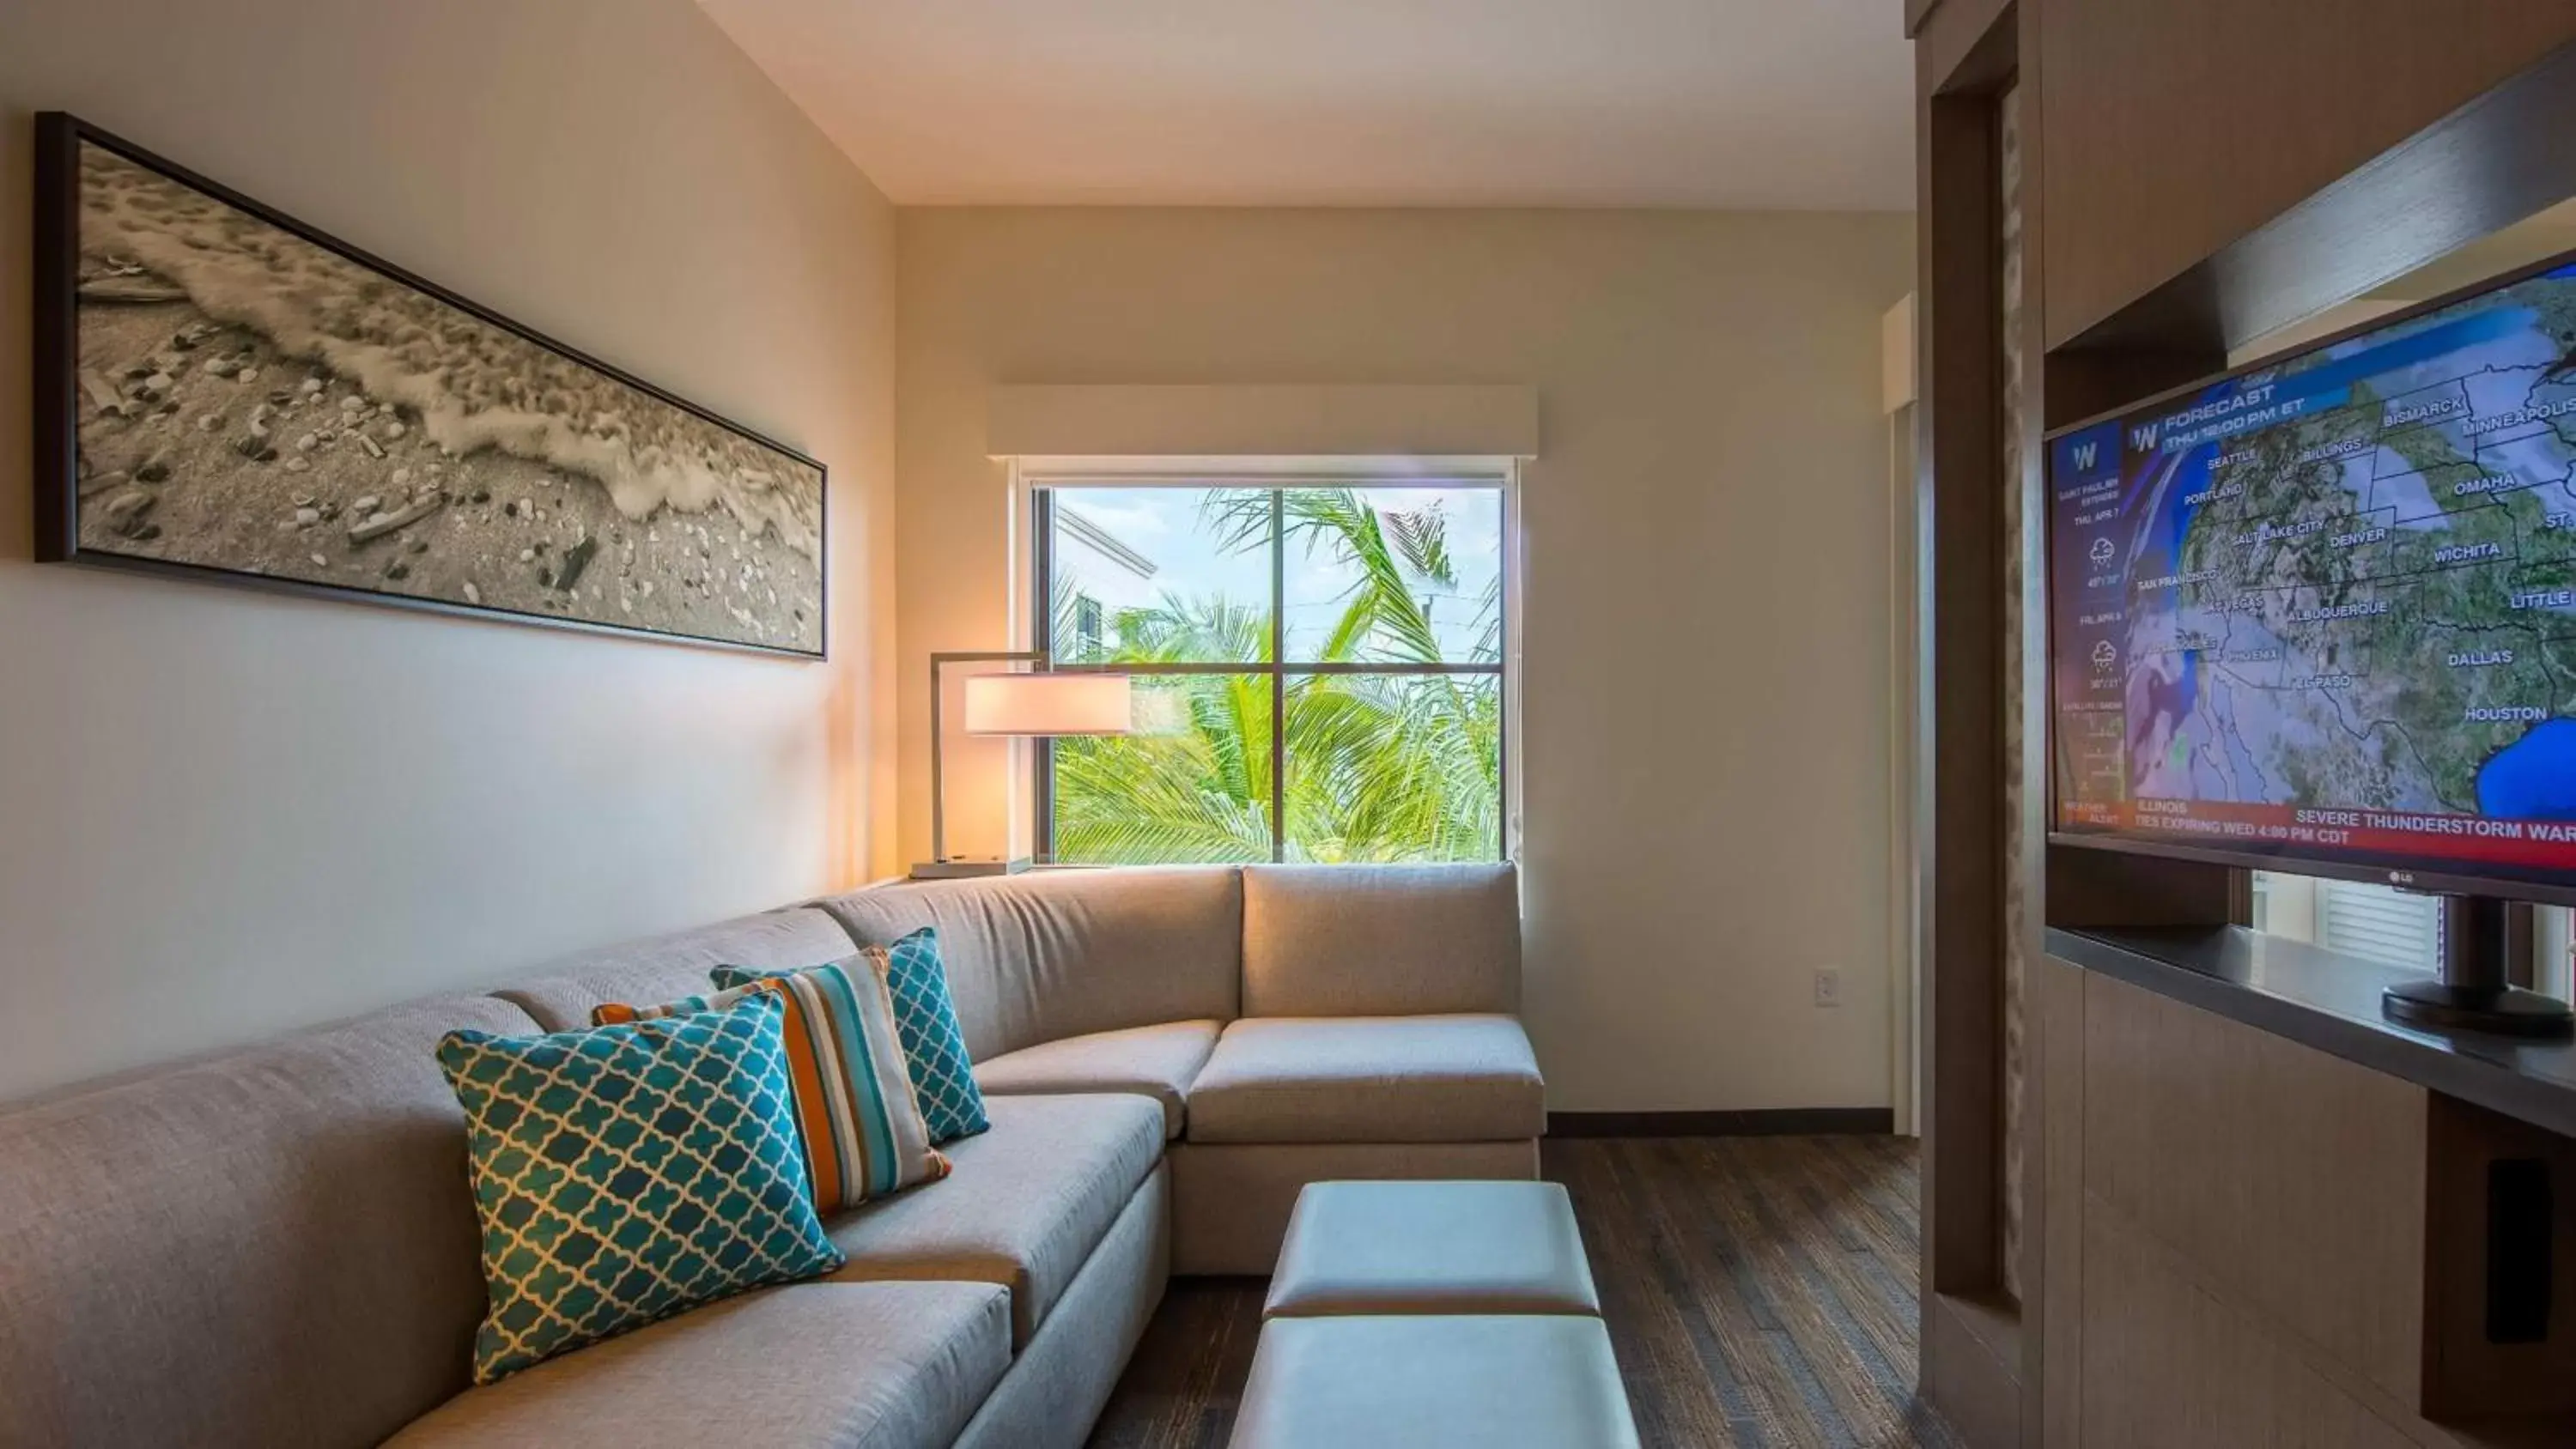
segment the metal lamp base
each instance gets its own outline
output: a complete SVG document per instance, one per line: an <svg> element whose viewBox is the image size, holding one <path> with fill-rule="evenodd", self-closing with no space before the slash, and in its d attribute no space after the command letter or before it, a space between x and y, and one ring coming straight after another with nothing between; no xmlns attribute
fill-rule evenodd
<svg viewBox="0 0 2576 1449"><path fill-rule="evenodd" d="M910 880L966 879L1015 875L1029 870L1033 863L1030 857L955 858L915 864L911 869Z"/></svg>

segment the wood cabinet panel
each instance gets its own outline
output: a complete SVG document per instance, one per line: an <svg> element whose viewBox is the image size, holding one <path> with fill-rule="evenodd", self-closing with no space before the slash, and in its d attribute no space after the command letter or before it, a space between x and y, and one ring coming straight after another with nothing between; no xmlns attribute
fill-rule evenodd
<svg viewBox="0 0 2576 1449"><path fill-rule="evenodd" d="M2576 36L2576 5L2485 0L2429 5L2420 0L2340 0L2330 7L2276 0L2046 0L2039 29L2043 188L2049 210L2043 257L2043 329L2049 346L2056 347Z"/></svg>
<svg viewBox="0 0 2576 1449"><path fill-rule="evenodd" d="M2090 1253L2095 1205L2105 1205L2195 1266L2199 1278L2360 1374L2400 1405L2418 1403L2421 1375L2428 1094L2418 1087L2097 974L2085 983L2082 1177L2087 1204L2083 1359L2095 1363L2104 1283ZM2084 1419L2091 1424L2099 1382L2086 1373Z"/></svg>
<svg viewBox="0 0 2576 1449"><path fill-rule="evenodd" d="M2321 1375L2296 1348L2280 1341L2257 1320L2216 1297L2173 1268L2167 1251L2108 1212L2094 1212L2085 1222L2082 1449L2286 1449L2413 1449L2415 1441Z"/></svg>
<svg viewBox="0 0 2576 1449"><path fill-rule="evenodd" d="M2079 1444L2083 1383L2083 1193L2085 1074L2084 1047L2085 1000L2090 973L2044 954L2035 980L2042 1021L2041 1161L2044 1210L2039 1216L2042 1236L2042 1325L2041 1360L2043 1445Z"/></svg>

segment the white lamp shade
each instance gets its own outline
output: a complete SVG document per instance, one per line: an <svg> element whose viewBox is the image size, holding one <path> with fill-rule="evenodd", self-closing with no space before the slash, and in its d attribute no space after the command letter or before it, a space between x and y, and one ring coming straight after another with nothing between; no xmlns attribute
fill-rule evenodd
<svg viewBox="0 0 2576 1449"><path fill-rule="evenodd" d="M1081 672L1034 672L973 675L965 680L964 729L971 736L1007 736L1123 735L1134 731L1131 683L1128 675Z"/></svg>

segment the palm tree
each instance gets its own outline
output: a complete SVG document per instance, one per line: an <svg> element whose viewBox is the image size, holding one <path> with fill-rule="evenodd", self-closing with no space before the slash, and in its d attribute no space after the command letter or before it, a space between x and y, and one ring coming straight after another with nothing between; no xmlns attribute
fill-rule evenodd
<svg viewBox="0 0 2576 1449"><path fill-rule="evenodd" d="M1292 675L1285 685L1287 857L1332 861L1490 858L1499 853L1501 702L1498 675L1340 674ZM1059 859L1120 862L1265 860L1271 856L1271 683L1268 675L1145 676L1149 710L1168 702L1173 728L1137 736L1058 740L1054 746L1055 840ZM1279 495L1284 540L1352 569L1357 577L1313 662L1406 665L1445 663L1433 611L1458 588L1441 508L1380 509L1349 489L1300 489ZM1079 663L1139 663L1235 659L1266 664L1271 656L1267 613L1221 599L1167 597L1153 607L1119 612L1115 643ZM1267 550L1272 536L1272 494L1226 490L1207 495L1203 515L1228 551ZM1477 602L1474 659L1500 658L1499 576ZM1056 638L1074 638L1071 595L1061 589L1052 601Z"/></svg>

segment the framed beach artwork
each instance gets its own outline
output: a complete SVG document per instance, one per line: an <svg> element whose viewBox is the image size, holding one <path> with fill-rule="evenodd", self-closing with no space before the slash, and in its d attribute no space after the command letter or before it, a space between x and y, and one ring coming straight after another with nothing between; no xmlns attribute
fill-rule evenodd
<svg viewBox="0 0 2576 1449"><path fill-rule="evenodd" d="M815 658L825 654L826 471L817 461L565 346L63 113L38 116L35 370L38 557Z"/></svg>

